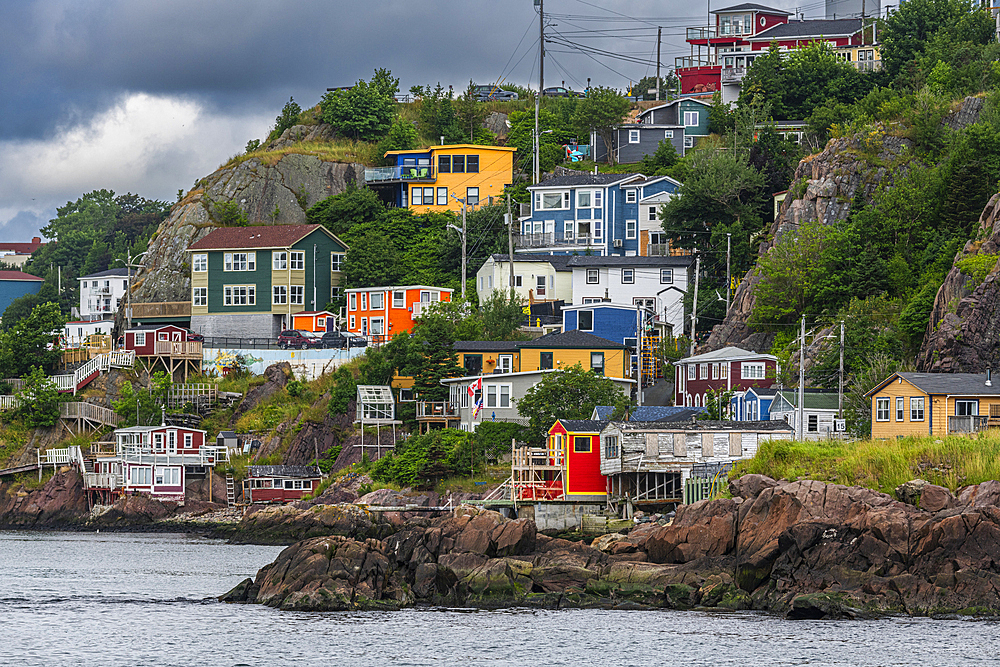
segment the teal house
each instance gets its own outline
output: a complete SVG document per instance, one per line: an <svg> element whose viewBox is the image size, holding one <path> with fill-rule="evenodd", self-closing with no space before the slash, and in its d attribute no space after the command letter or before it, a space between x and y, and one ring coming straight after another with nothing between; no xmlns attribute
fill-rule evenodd
<svg viewBox="0 0 1000 667"><path fill-rule="evenodd" d="M343 261L347 251L347 245L321 225L271 225L267 226L230 227L216 229L188 248L191 271L191 328L207 337L274 338L284 329L291 328L292 316L299 312L323 310L327 303L340 297Z"/></svg>
<svg viewBox="0 0 1000 667"><path fill-rule="evenodd" d="M5 270L0 272L0 316L14 300L28 294L37 294L44 282L43 278L25 273L18 270Z"/></svg>

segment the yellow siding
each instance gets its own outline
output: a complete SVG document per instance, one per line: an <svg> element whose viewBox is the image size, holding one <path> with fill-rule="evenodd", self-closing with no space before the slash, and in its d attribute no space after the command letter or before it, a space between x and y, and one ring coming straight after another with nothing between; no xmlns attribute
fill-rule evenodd
<svg viewBox="0 0 1000 667"><path fill-rule="evenodd" d="M525 371L540 370L540 356L542 352L551 352L553 356L553 369L565 369L578 364L585 370L591 370L591 352L600 352L604 353L604 375L613 378L625 378L625 351L620 349L569 349L521 348L521 365L520 370Z"/></svg>
<svg viewBox="0 0 1000 667"><path fill-rule="evenodd" d="M191 284L192 290L196 287L203 287L207 288L209 285L208 276L208 272L195 272L191 271ZM197 315L208 315L208 306L193 306L193 290L191 295L192 301L192 314Z"/></svg>
<svg viewBox="0 0 1000 667"><path fill-rule="evenodd" d="M486 374L492 373L495 368L498 361L498 357L502 355L508 355L513 357L512 362L512 372L517 372L521 370L519 366L520 356L517 352L479 352L471 351L467 352L457 352L459 366L465 368L465 356L481 356L483 365L483 373Z"/></svg>
<svg viewBox="0 0 1000 667"><path fill-rule="evenodd" d="M440 206L436 204L412 206L410 208L417 213L453 211L460 212L462 206L452 198L451 194L465 199L468 187L479 187L479 201L485 203L489 197L499 197L503 194L504 186L512 182L513 162L513 151L487 146L463 146L447 147L431 148L431 158L436 178L433 183L427 182L415 183L407 187L447 187L449 194L447 205ZM441 155L466 155L479 154L479 173L437 174L437 157Z"/></svg>
<svg viewBox="0 0 1000 667"><path fill-rule="evenodd" d="M931 409L928 403L929 396L902 378L897 378L872 397L872 438L877 439L888 439L900 436L925 436L929 434ZM925 397L925 417L923 421L910 421L909 397ZM876 421L876 399L880 397L889 397L890 421ZM903 421L896 421L895 397L904 397ZM946 419L941 419L942 415L933 414L933 420L934 432L938 434L940 422L945 422L944 429L946 433L947 428Z"/></svg>

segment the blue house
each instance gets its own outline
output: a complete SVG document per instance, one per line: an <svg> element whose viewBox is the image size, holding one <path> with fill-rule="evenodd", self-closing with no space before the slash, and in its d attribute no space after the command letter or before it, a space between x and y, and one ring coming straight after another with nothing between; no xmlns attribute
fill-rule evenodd
<svg viewBox="0 0 1000 667"><path fill-rule="evenodd" d="M37 294L44 282L43 278L25 273L17 270L0 271L0 315L17 298L30 294Z"/></svg>
<svg viewBox="0 0 1000 667"><path fill-rule="evenodd" d="M532 195L531 214L520 218L520 233L514 241L518 253L549 254L578 254L636 256L652 251L653 243L639 243L651 229L662 233L656 214L657 207L677 193L680 183L666 176L650 178L640 174L591 174L579 173L552 178L528 188ZM655 248L660 249L663 244L656 244Z"/></svg>
<svg viewBox="0 0 1000 667"><path fill-rule="evenodd" d="M580 330L619 343L633 350L638 346L638 332L641 321L639 311L635 305L615 304L608 302L563 306L563 331ZM647 312L645 317L646 335L660 336L667 327L664 323L651 321L651 315Z"/></svg>
<svg viewBox="0 0 1000 667"><path fill-rule="evenodd" d="M664 139L672 144L679 156L683 156L688 148L692 148L697 138L708 135L709 116L708 112L710 104L704 100L689 98L681 98L646 110L639 115L636 122L619 125L615 128L612 143L615 161L624 164L640 162L644 156L653 154ZM607 161L607 148L596 132L592 132L591 145L595 161Z"/></svg>
<svg viewBox="0 0 1000 667"><path fill-rule="evenodd" d="M753 387L745 391L736 392L731 401L730 407L733 421L770 421L770 412L771 406L778 393L776 388L765 388Z"/></svg>

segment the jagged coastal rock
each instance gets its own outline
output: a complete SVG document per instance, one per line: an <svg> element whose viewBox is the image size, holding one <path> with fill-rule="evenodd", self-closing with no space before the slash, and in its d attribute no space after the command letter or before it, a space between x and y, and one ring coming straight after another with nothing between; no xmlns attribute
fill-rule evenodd
<svg viewBox="0 0 1000 667"><path fill-rule="evenodd" d="M923 504L935 507L934 513L868 489L810 481L784 482L752 474L731 482L733 498L682 505L671 525L641 524L627 535L607 536L591 546L538 534L530 519L506 520L494 512L463 507L444 519L413 519L383 538L354 528L304 540L285 549L274 562L221 598L233 602L253 602L294 610L385 609L419 604L484 606L725 608L766 610L798 618L856 616L872 613L997 612L1000 608L1000 567L993 558L1000 550L1000 483L990 482L964 489L958 497L922 486Z"/></svg>

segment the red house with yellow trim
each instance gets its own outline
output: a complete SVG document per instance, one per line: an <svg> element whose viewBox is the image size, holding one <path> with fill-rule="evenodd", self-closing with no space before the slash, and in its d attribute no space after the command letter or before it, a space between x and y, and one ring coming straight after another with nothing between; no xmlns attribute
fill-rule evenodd
<svg viewBox="0 0 1000 667"><path fill-rule="evenodd" d="M609 422L601 420L575 420L559 419L549 430L546 445L540 448L526 447L514 450L512 461L512 481L515 495L518 500L552 500L605 501L607 497L607 479L600 471L600 432Z"/></svg>

